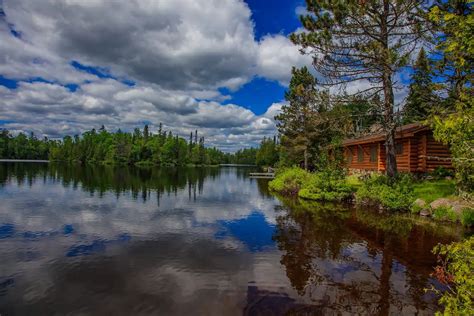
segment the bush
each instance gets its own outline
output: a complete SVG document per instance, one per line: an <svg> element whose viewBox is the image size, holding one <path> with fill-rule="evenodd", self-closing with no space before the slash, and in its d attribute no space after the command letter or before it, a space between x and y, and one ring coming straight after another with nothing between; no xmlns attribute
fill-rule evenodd
<svg viewBox="0 0 474 316"><path fill-rule="evenodd" d="M461 217L461 223L465 226L474 226L474 209L472 208L465 208L462 210Z"/></svg>
<svg viewBox="0 0 474 316"><path fill-rule="evenodd" d="M310 176L308 172L300 168L295 167L291 168L285 169L277 173L275 179L269 182L269 189L273 191L281 193L287 195L297 195L299 191L303 184L307 182Z"/></svg>
<svg viewBox="0 0 474 316"><path fill-rule="evenodd" d="M357 191L356 196L356 200L359 204L364 203L380 205L389 210L409 210L414 200L412 178L408 175L400 175L395 178L390 178L386 176L378 175L372 175L371 177L364 181Z"/></svg>
<svg viewBox="0 0 474 316"><path fill-rule="evenodd" d="M453 176L454 174L452 171L445 168L441 166L438 166L436 169L431 172L431 176L432 176L437 179L443 179L449 176Z"/></svg>
<svg viewBox="0 0 474 316"><path fill-rule="evenodd" d="M439 245L434 248L433 253L438 254L438 260L439 264L435 269L434 275L439 281L447 286L447 290L442 293L438 290L432 288L433 291L441 295L439 301L444 307L443 315L474 315L474 305L472 299L474 291L474 237L470 237L462 242L453 243L449 245ZM436 314L441 316L441 313Z"/></svg>
<svg viewBox="0 0 474 316"><path fill-rule="evenodd" d="M330 171L326 171L310 175L308 182L303 185L303 186L299 192L299 197L306 199L324 201L342 201L350 198L354 190L352 186L348 184L345 178L333 173Z"/></svg>

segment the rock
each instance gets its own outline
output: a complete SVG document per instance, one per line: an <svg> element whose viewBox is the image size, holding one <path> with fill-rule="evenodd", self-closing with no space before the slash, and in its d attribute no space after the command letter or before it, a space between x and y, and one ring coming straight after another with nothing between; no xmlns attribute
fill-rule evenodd
<svg viewBox="0 0 474 316"><path fill-rule="evenodd" d="M384 213L386 210L386 208L382 205L380 204L378 208L379 213Z"/></svg>
<svg viewBox="0 0 474 316"><path fill-rule="evenodd" d="M419 214L421 215L419 216L431 216L431 211L428 209L425 209L421 210Z"/></svg>
<svg viewBox="0 0 474 316"><path fill-rule="evenodd" d="M422 199L419 198L417 199L413 202L413 206L415 206L421 208L425 208L427 205L426 201L425 201Z"/></svg>
<svg viewBox="0 0 474 316"><path fill-rule="evenodd" d="M452 206L453 202L452 200L445 198L440 198L430 203L431 210L432 209L434 210L440 207L446 207L450 208Z"/></svg>
<svg viewBox="0 0 474 316"><path fill-rule="evenodd" d="M464 209L473 208L472 201L470 204L468 201L464 201L464 200L459 199L454 201L453 200L452 207L453 211L458 214L461 214Z"/></svg>

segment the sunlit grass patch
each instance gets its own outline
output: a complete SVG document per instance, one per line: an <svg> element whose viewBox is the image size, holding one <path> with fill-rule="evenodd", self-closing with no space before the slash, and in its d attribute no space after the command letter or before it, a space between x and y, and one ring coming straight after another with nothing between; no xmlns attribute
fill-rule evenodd
<svg viewBox="0 0 474 316"><path fill-rule="evenodd" d="M423 199L425 202L430 203L435 200L441 198L446 198L455 195L455 184L454 180L448 180L442 179L444 180L423 181L414 183L413 188L414 192L414 196L417 198Z"/></svg>

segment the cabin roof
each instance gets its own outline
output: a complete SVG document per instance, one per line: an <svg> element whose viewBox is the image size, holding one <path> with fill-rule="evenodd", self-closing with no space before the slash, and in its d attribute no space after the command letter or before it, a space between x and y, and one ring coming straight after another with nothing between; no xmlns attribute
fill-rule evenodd
<svg viewBox="0 0 474 316"><path fill-rule="evenodd" d="M417 133L421 131L428 130L429 127L418 122L414 123L408 124L396 128L396 133L395 138L397 139L414 136ZM374 134L368 135L361 137L349 139L345 139L342 143L343 146L371 143L383 141L385 140L385 132L379 132Z"/></svg>

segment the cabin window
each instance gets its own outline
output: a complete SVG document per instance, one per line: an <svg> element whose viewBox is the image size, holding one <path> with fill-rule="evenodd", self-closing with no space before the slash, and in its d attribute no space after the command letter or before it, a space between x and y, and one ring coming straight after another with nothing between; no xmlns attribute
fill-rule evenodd
<svg viewBox="0 0 474 316"><path fill-rule="evenodd" d="M371 146L370 157L370 162L377 162L377 158L378 150L377 145L373 145Z"/></svg>
<svg viewBox="0 0 474 316"><path fill-rule="evenodd" d="M360 145L358 148L358 162L363 162L363 149Z"/></svg>
<svg viewBox="0 0 474 316"><path fill-rule="evenodd" d="M396 143L395 148L396 155L400 155L403 154L403 143Z"/></svg>
<svg viewBox="0 0 474 316"><path fill-rule="evenodd" d="M347 161L350 165L352 162L352 151L349 147L346 152L347 154Z"/></svg>

